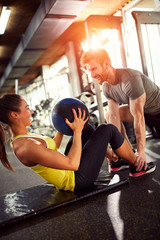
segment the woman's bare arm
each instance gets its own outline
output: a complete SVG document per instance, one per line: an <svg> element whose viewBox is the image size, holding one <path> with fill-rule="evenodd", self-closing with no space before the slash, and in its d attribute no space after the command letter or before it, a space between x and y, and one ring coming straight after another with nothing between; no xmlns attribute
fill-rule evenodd
<svg viewBox="0 0 160 240"><path fill-rule="evenodd" d="M63 138L63 134L59 132L58 131L53 139L55 141L57 148L59 148L61 144Z"/></svg>
<svg viewBox="0 0 160 240"><path fill-rule="evenodd" d="M78 117L75 110L73 110L74 118L74 123L70 123L66 118L66 122L73 131L73 142L70 150L67 156L64 155L54 150L48 149L43 146L40 142L32 138L28 138L24 141L23 139L23 144L19 144L19 146L15 152L15 153L19 159L22 163L28 166L32 166L35 164L39 164L44 166L58 169L71 170L77 170L79 166L80 162L81 155L82 149L81 136L84 125L88 119L84 120L85 116L85 113L82 114L80 109ZM21 139L17 139L18 142Z"/></svg>

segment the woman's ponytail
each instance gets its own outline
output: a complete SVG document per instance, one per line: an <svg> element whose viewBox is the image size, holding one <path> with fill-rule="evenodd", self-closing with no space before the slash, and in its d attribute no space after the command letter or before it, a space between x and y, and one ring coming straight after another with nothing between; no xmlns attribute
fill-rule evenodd
<svg viewBox="0 0 160 240"><path fill-rule="evenodd" d="M10 121L9 117L11 112L17 112L21 111L19 110L21 102L21 99L20 95L16 94L6 94L1 97L0 98L0 120L2 124L0 124L0 160L5 167L10 170L14 171L14 170L10 164L7 158L7 156L5 148L5 132L3 128L3 124L5 124L8 128L9 126Z"/></svg>
<svg viewBox="0 0 160 240"><path fill-rule="evenodd" d="M2 163L4 166L5 167L10 170L13 171L14 171L14 170L10 164L8 160L5 148L5 134L3 129L1 125L0 126L0 159Z"/></svg>

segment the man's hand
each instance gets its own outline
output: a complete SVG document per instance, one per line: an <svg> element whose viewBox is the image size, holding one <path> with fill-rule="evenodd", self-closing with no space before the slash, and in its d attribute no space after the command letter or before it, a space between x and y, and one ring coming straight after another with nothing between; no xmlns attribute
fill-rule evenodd
<svg viewBox="0 0 160 240"><path fill-rule="evenodd" d="M138 152L134 154L136 154L136 161L134 165L135 165L136 169L136 171L141 171L141 170L144 166L144 170L146 170L147 166L146 156L145 153L143 153L139 154Z"/></svg>

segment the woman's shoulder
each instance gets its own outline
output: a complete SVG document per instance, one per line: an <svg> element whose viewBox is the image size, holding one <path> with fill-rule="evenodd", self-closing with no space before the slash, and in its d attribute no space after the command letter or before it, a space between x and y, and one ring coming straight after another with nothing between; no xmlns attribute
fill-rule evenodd
<svg viewBox="0 0 160 240"><path fill-rule="evenodd" d="M35 164L33 158L34 160L34 156L41 154L45 148L41 142L36 140L37 139L29 138L18 138L13 144L13 150L18 159L25 165L28 166L33 166Z"/></svg>
<svg viewBox="0 0 160 240"><path fill-rule="evenodd" d="M17 151L19 152L23 152L30 149L30 150L37 145L40 145L41 143L33 138L27 137L29 138L17 138L16 141L13 142L12 147L13 145L13 149L16 153Z"/></svg>

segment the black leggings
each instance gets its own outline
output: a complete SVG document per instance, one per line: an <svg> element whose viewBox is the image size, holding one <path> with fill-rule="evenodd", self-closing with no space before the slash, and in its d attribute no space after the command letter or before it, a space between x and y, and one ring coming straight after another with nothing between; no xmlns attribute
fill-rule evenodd
<svg viewBox="0 0 160 240"><path fill-rule="evenodd" d="M75 191L78 190L86 188L91 187L98 176L98 175L104 160L108 144L109 142L113 150L119 148L122 144L124 140L124 138L123 137L115 126L111 124L103 124L101 125L95 130L88 124L84 129L82 133L82 154L79 168L75 173ZM72 138L73 140L72 136L66 147L65 154L66 155L67 155L69 151L72 144Z"/></svg>

